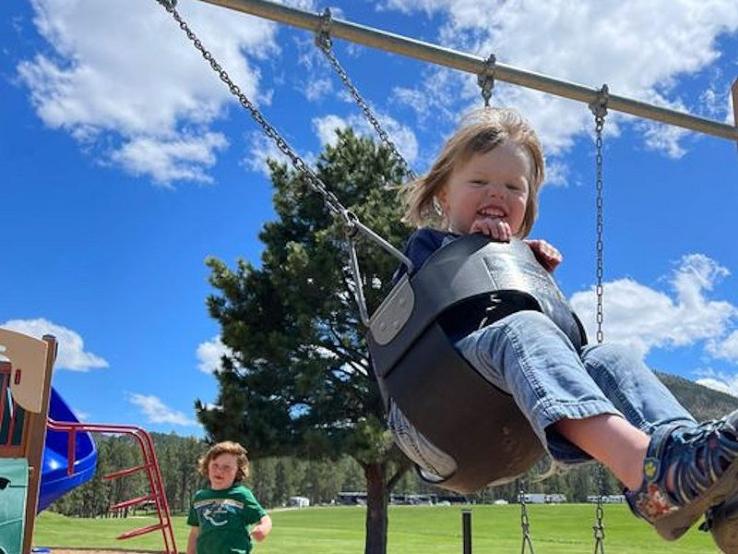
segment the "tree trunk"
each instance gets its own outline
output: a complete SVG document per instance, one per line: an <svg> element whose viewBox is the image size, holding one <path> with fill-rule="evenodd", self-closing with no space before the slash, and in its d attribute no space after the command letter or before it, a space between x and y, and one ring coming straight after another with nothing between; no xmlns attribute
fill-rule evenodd
<svg viewBox="0 0 738 554"><path fill-rule="evenodd" d="M366 535L365 544L365 554L386 554L388 518L387 510L389 493L386 484L385 463L367 463L364 467L367 489Z"/></svg>

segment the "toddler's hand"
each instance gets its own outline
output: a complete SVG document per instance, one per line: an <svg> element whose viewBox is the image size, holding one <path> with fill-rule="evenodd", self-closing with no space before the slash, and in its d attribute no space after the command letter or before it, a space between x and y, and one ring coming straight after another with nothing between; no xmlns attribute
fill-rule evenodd
<svg viewBox="0 0 738 554"><path fill-rule="evenodd" d="M526 239L525 241L530 247L539 263L549 272L553 272L556 267L562 262L563 257L557 249L544 240L530 240Z"/></svg>
<svg viewBox="0 0 738 554"><path fill-rule="evenodd" d="M470 227L469 233L481 233L495 240L502 242L509 242L512 236L512 231L509 224L504 220L496 218L485 218L475 220Z"/></svg>

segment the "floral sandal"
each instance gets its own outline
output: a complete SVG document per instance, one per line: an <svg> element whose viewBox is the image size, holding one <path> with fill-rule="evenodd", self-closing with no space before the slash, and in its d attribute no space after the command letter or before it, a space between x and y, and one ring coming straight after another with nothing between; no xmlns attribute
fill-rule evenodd
<svg viewBox="0 0 738 554"><path fill-rule="evenodd" d="M690 427L682 424L660 427L652 435L644 463L644 480L640 490L624 492L632 512L650 522L665 540L674 540L680 537L710 508L722 502L738 490L738 410L720 420L706 422ZM671 488L666 487L669 474L673 483Z"/></svg>

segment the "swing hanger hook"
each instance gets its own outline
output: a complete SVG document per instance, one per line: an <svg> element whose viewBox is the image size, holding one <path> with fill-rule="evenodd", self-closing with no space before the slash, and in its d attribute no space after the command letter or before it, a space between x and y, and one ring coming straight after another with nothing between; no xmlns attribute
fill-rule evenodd
<svg viewBox="0 0 738 554"><path fill-rule="evenodd" d="M177 0L157 0L164 8L168 10L172 10L176 8L177 2Z"/></svg>
<svg viewBox="0 0 738 554"><path fill-rule="evenodd" d="M330 32L333 20L330 8L326 7L320 15L320 24L316 30L315 43L320 49L326 51L331 49L332 43Z"/></svg>
<svg viewBox="0 0 738 554"><path fill-rule="evenodd" d="M598 119L604 120L604 119L608 112L607 107L609 100L609 88L607 84L603 84L601 88L598 90L596 98L589 104L589 107L594 116Z"/></svg>
<svg viewBox="0 0 738 554"><path fill-rule="evenodd" d="M478 74L477 83L481 89L481 94L484 100L485 107L489 107L493 89L495 83L496 55L492 54L484 61L484 69Z"/></svg>

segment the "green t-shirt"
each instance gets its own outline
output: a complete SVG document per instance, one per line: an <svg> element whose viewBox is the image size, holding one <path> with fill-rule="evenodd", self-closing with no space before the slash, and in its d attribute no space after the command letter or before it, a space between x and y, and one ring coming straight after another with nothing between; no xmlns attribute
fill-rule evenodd
<svg viewBox="0 0 738 554"><path fill-rule="evenodd" d="M248 554L253 547L249 533L248 526L256 523L267 514L249 489L240 484L235 484L229 488L222 490L204 489L197 491L194 496L187 521L188 525L201 527L197 542L197 554Z"/></svg>

